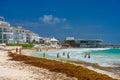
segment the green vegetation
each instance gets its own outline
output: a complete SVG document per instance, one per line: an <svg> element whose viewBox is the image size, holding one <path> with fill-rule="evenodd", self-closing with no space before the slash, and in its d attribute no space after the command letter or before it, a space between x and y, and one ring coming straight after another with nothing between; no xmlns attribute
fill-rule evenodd
<svg viewBox="0 0 120 80"><path fill-rule="evenodd" d="M9 56L13 58L11 60L21 61L27 64L28 64L39 67L45 68L50 70L51 71L63 73L67 74L67 76L74 77L78 78L78 80L116 80L112 78L107 76L107 75L100 74L98 73L83 67L74 65L67 62L65 63L59 61L44 59L46 58L40 58L36 57L28 56L17 54L15 54L9 53Z"/></svg>
<svg viewBox="0 0 120 80"><path fill-rule="evenodd" d="M7 46L22 46L24 48L29 48L33 47L33 44L7 44Z"/></svg>

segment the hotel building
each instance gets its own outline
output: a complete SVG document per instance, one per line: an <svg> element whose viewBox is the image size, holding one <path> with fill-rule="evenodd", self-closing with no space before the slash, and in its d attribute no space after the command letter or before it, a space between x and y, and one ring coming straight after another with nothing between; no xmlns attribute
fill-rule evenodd
<svg viewBox="0 0 120 80"><path fill-rule="evenodd" d="M4 18L0 16L0 44L3 43L8 44L12 44L23 43L32 42L33 40L38 41L39 41L39 35L35 33L34 33L31 31L27 30L22 27L15 27L11 26L7 21L6 23Z"/></svg>

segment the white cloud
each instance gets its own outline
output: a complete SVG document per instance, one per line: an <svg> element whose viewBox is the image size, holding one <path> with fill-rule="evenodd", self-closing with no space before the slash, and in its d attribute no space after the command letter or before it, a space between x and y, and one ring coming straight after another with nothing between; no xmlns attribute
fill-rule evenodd
<svg viewBox="0 0 120 80"><path fill-rule="evenodd" d="M57 17L52 16L54 15L45 15L42 17L40 17L40 21L41 21L48 24L54 24L63 23L68 20L66 18L62 18L64 19Z"/></svg>
<svg viewBox="0 0 120 80"><path fill-rule="evenodd" d="M43 15L43 16L39 18L39 21L35 21L31 22L33 21L29 21L17 20L19 21L13 20L12 23L14 23L15 26L23 26L36 27L50 26L58 26L63 28L64 26L64 29L70 29L70 25L67 23L67 19L65 18L54 17L53 15ZM51 25L48 25L49 24Z"/></svg>
<svg viewBox="0 0 120 80"><path fill-rule="evenodd" d="M61 22L59 18L53 18L53 22L54 24L59 23Z"/></svg>

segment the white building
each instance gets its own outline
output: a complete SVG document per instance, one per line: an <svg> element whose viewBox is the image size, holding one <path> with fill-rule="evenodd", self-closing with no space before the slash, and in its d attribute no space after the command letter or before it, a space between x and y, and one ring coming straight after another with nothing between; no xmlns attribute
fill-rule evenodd
<svg viewBox="0 0 120 80"><path fill-rule="evenodd" d="M57 47L58 45L58 40L54 38L51 38L50 42L51 41L50 45L52 46L50 47Z"/></svg>
<svg viewBox="0 0 120 80"><path fill-rule="evenodd" d="M0 43L11 43L13 40L13 34L12 27L10 27L10 25L7 21L6 23L3 17L0 17Z"/></svg>
<svg viewBox="0 0 120 80"><path fill-rule="evenodd" d="M26 30L21 27L17 27L19 28L14 28L14 43L25 43L26 41L26 35L24 31L24 30Z"/></svg>
<svg viewBox="0 0 120 80"><path fill-rule="evenodd" d="M25 30L26 40L26 42L32 42L34 40L38 42L39 42L39 35L28 30Z"/></svg>
<svg viewBox="0 0 120 80"><path fill-rule="evenodd" d="M43 38L43 39L45 42L45 44L51 47L58 47L58 43L59 41L53 37L54 38Z"/></svg>
<svg viewBox="0 0 120 80"><path fill-rule="evenodd" d="M26 30L22 27L18 27L18 28L10 26L11 25L7 22L4 21L6 20L2 17L0 17L0 43L11 44L17 43L21 43L32 42L33 40L38 41L39 41L39 35L28 30Z"/></svg>

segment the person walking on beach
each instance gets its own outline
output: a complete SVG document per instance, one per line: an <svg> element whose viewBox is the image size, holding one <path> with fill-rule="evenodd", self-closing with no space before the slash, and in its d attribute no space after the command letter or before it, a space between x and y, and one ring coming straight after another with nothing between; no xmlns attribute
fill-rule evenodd
<svg viewBox="0 0 120 80"><path fill-rule="evenodd" d="M16 53L18 53L18 48L16 48Z"/></svg>

